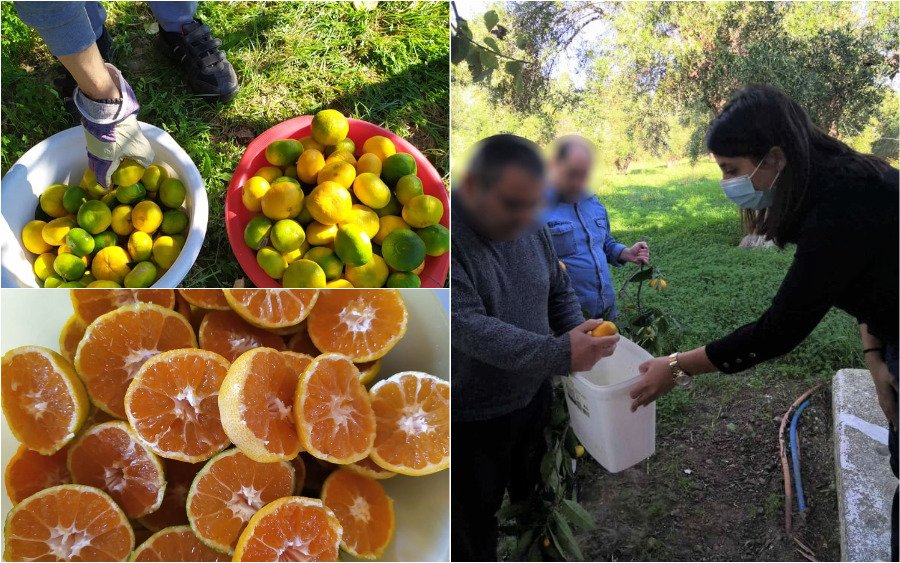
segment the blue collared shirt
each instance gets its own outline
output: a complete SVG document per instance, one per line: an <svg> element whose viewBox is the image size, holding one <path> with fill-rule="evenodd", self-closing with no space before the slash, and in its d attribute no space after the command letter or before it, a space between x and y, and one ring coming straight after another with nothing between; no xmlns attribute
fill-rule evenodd
<svg viewBox="0 0 900 563"><path fill-rule="evenodd" d="M620 243L611 235L608 213L595 195L585 194L576 204L563 202L556 197L554 188L549 188L548 206L543 216L550 232L557 255L566 267L572 283L584 311L593 318L600 317L611 320L617 317L615 290L608 265L621 266L619 256L626 246Z"/></svg>

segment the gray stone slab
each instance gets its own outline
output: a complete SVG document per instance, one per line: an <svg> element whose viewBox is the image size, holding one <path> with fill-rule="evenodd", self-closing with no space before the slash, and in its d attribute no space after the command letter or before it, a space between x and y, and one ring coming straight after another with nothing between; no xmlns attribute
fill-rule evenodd
<svg viewBox="0 0 900 563"><path fill-rule="evenodd" d="M843 561L888 561L890 557L890 514L891 502L897 482L889 466L887 422L879 406L870 373L866 370L854 369L842 369L833 378L833 401L837 496L840 521L841 553Z"/></svg>

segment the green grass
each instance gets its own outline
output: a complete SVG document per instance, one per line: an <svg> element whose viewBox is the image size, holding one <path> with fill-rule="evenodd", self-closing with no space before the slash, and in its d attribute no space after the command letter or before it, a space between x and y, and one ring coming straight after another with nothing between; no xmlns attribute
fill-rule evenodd
<svg viewBox="0 0 900 563"><path fill-rule="evenodd" d="M793 249L738 249L742 233L737 207L724 197L718 184L719 174L714 162L702 162L694 166L684 164L640 167L625 175L600 173L593 184L599 186L598 195L609 211L613 236L627 245L643 239L650 245L652 262L664 272L669 285L665 291L644 291L642 298L645 304L658 306L681 323L685 329L678 346L682 351L703 345L758 317L769 305L792 261ZM862 366L861 347L855 320L841 311L833 310L799 347L781 358L764 363L741 375L699 377L694 389L720 394L725 401L736 385L746 385L764 391L775 379L788 378L816 381L829 378L841 367ZM660 417L678 416L690 408L680 389L659 402ZM612 270L617 288L636 266L631 265Z"/></svg>
<svg viewBox="0 0 900 563"><path fill-rule="evenodd" d="M155 48L156 37L146 31L153 18L145 3L107 3L108 25L115 42L115 63L124 72L142 104L139 119L166 129L194 160L206 182L211 212L206 239L196 264L182 284L189 286L230 286L244 275L231 253L224 227L224 195L231 176L249 140L281 121L329 107L388 128L418 146L446 179L449 167L448 4L425 2L383 2L373 11L356 11L349 2L327 3L285 2L203 2L198 13L220 39L240 79L241 91L229 105L213 105L189 95L177 70ZM4 173L27 149L46 137L73 125L50 83L59 67L38 36L18 20L11 3L2 3L2 147L0 167Z"/></svg>

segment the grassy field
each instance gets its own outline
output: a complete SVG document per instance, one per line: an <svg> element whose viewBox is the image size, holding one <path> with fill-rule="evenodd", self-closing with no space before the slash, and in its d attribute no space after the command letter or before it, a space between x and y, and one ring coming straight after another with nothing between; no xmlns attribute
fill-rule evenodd
<svg viewBox="0 0 900 563"><path fill-rule="evenodd" d="M240 79L241 91L228 105L213 105L190 96L177 70L156 50L152 15L145 3L107 3L108 27L115 41L114 63L124 72L142 104L139 119L166 129L194 160L205 180L210 202L210 222L201 255L183 284L187 286L231 286L244 275L231 253L224 227L224 192L247 143L266 129L286 119L330 107L383 126L410 140L431 160L442 175L448 176L449 95L448 80L448 4L424 2L382 2L374 11L355 10L350 3L258 2L203 2L198 13L220 39ZM29 148L46 137L73 125L51 83L59 68L38 36L18 19L11 3L2 3L2 147L0 169L4 172Z"/></svg>

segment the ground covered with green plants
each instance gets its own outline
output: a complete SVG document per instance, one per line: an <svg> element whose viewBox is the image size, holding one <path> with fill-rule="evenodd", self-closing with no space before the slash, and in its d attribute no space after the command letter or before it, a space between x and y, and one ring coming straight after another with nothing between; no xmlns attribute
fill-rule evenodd
<svg viewBox="0 0 900 563"><path fill-rule="evenodd" d="M220 39L239 77L242 90L229 105L213 105L190 96L176 69L156 48L158 28L146 3L107 3L109 29L115 43L114 63L124 72L142 104L139 119L165 129L187 151L205 179L210 207L207 234L200 256L183 284L187 286L231 286L244 275L231 252L224 226L224 192L247 143L267 129L284 120L328 108L384 126L416 145L446 178L449 164L448 4L424 2L382 2L373 9L355 8L356 3L254 2L201 2L198 15ZM48 136L75 124L51 85L60 68L37 35L18 19L11 3L2 4L2 147L0 169L4 174L25 151Z"/></svg>

